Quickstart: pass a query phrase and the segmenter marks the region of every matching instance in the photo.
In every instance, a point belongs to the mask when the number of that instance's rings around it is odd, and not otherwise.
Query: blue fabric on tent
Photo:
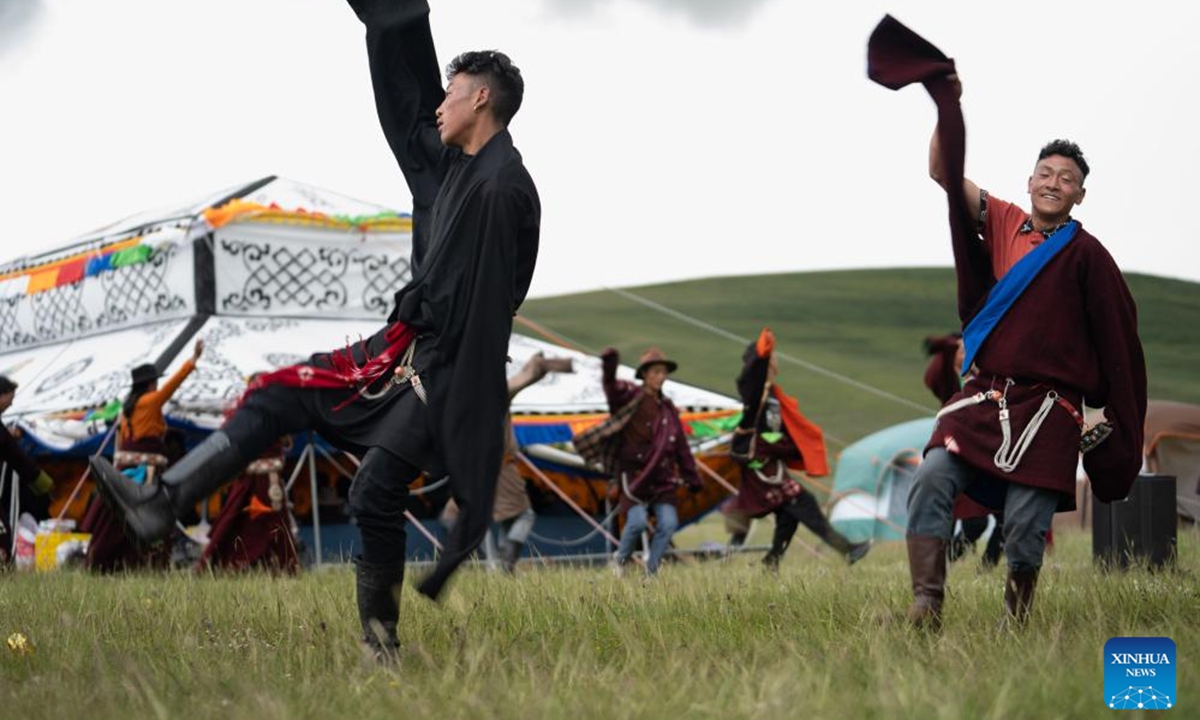
[[[518,443],[521,447],[532,444],[552,444],[571,441],[573,435],[569,425],[565,423],[552,425],[514,425],[514,429]]]
[[[86,265],[85,273],[85,277],[91,277],[111,269],[112,254],[106,254],[100,256],[89,258]]]

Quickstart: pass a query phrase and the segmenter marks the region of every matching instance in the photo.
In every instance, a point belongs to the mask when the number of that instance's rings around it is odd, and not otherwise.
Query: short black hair
[[[15,392],[18,386],[18,384],[6,376],[0,374],[0,395],[6,394],[10,392]]]
[[[1081,184],[1086,178],[1090,171],[1089,166],[1080,147],[1074,142],[1064,139],[1055,139],[1044,146],[1039,152],[1038,161],[1053,155],[1057,155],[1071,159],[1078,165],[1082,173]]]
[[[490,89],[492,109],[495,116],[506,127],[520,107],[523,100],[524,82],[519,69],[506,54],[494,50],[464,52],[456,57],[446,68],[447,82],[460,73],[481,77]]]

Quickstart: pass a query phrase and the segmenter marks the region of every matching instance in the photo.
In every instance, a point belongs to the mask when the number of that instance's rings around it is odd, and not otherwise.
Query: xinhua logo
[[[1113,637],[1104,646],[1105,665],[1104,676],[1105,705],[1110,709],[1123,710],[1163,710],[1173,708],[1176,704],[1176,646],[1172,639],[1162,637]]]

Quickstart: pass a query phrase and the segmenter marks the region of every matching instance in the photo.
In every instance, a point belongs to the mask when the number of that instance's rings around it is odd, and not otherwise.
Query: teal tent
[[[878,541],[903,539],[907,520],[906,501],[924,448],[932,433],[934,419],[930,417],[905,422],[874,433],[846,447],[841,453],[836,466],[830,501],[829,519],[832,525],[854,543],[870,539]]]

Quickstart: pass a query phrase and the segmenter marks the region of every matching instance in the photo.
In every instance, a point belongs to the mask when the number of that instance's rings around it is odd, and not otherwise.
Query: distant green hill
[[[621,351],[623,363],[632,364],[648,345],[657,345],[681,364],[676,377],[683,381],[735,396],[734,382],[744,344],[766,324],[776,332],[780,352],[841,378],[793,363],[781,362],[780,384],[798,397],[805,412],[824,427],[834,449],[890,424],[934,413],[937,403],[921,381],[926,363],[921,339],[957,329],[954,276],[950,268],[843,271],[718,278],[528,300],[520,314],[593,353],[611,344]],[[1150,397],[1200,403],[1200,284],[1143,275],[1126,277],[1139,306],[1140,330],[1149,368]],[[701,327],[678,314],[710,326]]]

